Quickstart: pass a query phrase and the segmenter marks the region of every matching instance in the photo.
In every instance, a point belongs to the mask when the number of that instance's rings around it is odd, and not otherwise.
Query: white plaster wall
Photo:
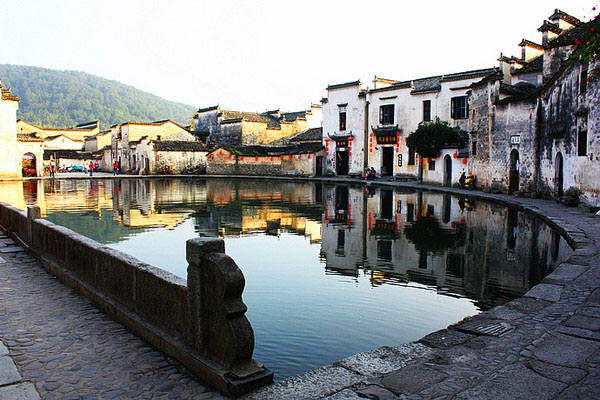
[[[478,78],[466,79],[449,82],[442,82],[440,92],[420,94],[410,94],[411,89],[392,88],[387,90],[370,92],[369,97],[370,104],[369,111],[369,140],[374,141],[371,147],[368,142],[366,149],[369,159],[369,167],[374,167],[379,174],[381,172],[382,150],[376,143],[375,137],[370,135],[373,133],[373,127],[377,127],[379,123],[379,111],[381,105],[395,104],[394,124],[397,124],[400,130],[399,146],[395,148],[394,167],[394,174],[403,174],[418,175],[418,159],[414,165],[408,165],[408,159],[409,153],[406,144],[406,139],[412,132],[416,130],[423,117],[423,101],[431,100],[431,117],[433,121],[437,117],[441,120],[449,122],[453,126],[457,126],[466,131],[468,127],[468,119],[451,119],[451,97],[466,96],[467,88],[471,83],[478,81],[482,78]],[[401,153],[402,157],[402,167],[398,166],[398,157]]]
[[[366,97],[359,97],[360,89],[360,85],[356,85],[348,87],[336,88],[328,90],[328,101],[324,102],[322,107],[323,115],[323,136],[325,144],[328,149],[328,154],[325,159],[324,172],[330,171],[335,173],[335,142],[330,140],[328,135],[351,133],[354,137],[352,141],[352,153],[349,160],[349,173],[364,175],[364,138],[365,132],[364,125]],[[347,103],[346,110],[346,131],[339,131],[339,116],[340,108],[337,104],[344,104]]]
[[[16,135],[17,131],[16,120],[16,114],[18,107],[18,102],[14,101],[8,101],[0,100],[0,176],[15,177],[21,176],[21,170],[20,165],[21,155],[17,146],[17,142]]]

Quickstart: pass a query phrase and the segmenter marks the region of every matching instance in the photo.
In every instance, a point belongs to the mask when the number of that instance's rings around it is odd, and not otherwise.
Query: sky
[[[185,0],[0,0],[2,31],[0,38],[0,64],[17,64],[64,70],[77,70],[124,83],[165,98],[202,108],[218,104],[225,110],[262,111],[280,108],[285,112],[306,109],[326,95],[326,85],[358,80],[371,87],[374,76],[402,80],[497,66],[499,54],[520,56],[519,43],[523,37],[540,44],[542,35],[536,29],[558,8],[584,21],[598,14],[598,1],[566,0],[443,1],[323,0],[284,1],[260,0],[223,0],[217,1]]]

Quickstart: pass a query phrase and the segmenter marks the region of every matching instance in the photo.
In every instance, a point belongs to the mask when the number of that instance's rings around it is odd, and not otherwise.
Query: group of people
[[[92,161],[91,160],[88,166],[90,176],[93,176],[93,172],[98,172],[99,170],[99,164],[97,160],[96,162]]]

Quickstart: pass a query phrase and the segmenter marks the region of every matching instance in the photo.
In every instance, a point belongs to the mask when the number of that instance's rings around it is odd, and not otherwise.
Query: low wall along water
[[[90,300],[93,304],[145,340],[182,363],[207,384],[228,395],[238,396],[273,381],[273,373],[252,358],[254,346],[254,333],[245,315],[246,307],[241,298],[245,282],[242,272],[232,259],[226,255],[223,240],[212,238],[195,238],[187,241],[188,278],[187,283],[173,274],[154,267],[120,251],[108,247],[68,229],[41,219],[39,206],[28,206],[27,213],[0,201],[0,226],[30,253],[39,259],[49,272]]]

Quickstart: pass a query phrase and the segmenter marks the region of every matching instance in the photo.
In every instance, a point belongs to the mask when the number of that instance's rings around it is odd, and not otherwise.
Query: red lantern
[[[301,155],[298,155],[298,160],[302,159],[301,158]]]
[[[466,158],[463,158],[462,162],[465,166],[467,163],[467,162]]]
[[[289,159],[290,160],[292,160],[292,156],[290,154]]]
[[[307,157],[309,160],[311,157],[309,153]]]
[[[258,157],[255,157],[255,161],[258,161]]]
[[[455,153],[457,152],[453,153],[453,158],[457,158],[457,153]]]

